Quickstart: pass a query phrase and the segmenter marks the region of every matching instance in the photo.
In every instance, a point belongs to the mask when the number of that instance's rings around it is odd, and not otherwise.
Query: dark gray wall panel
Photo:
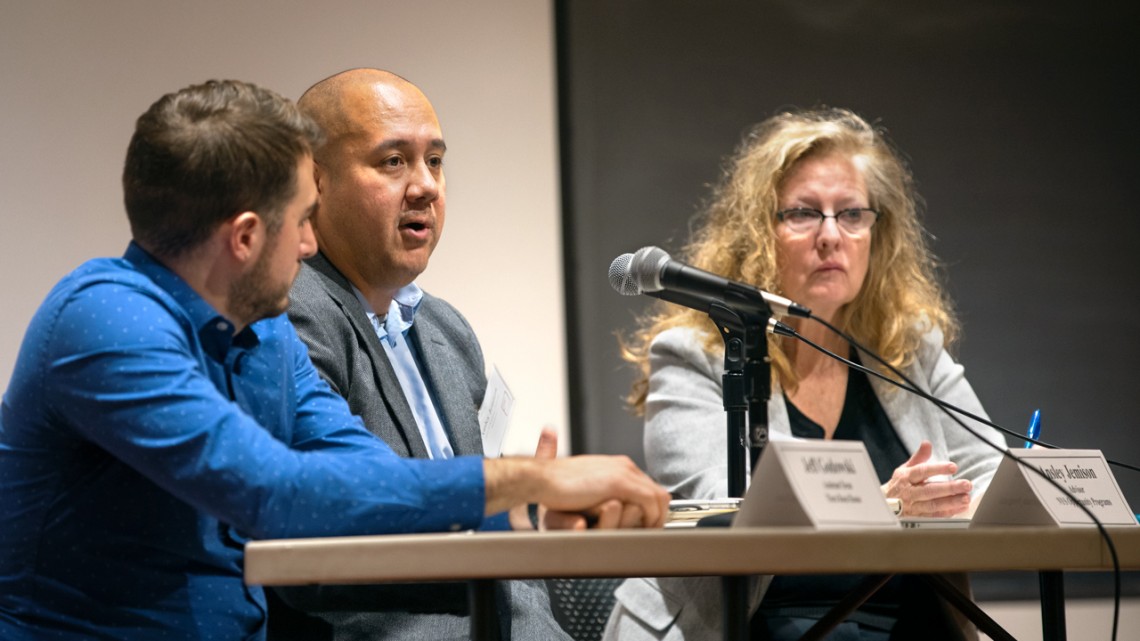
[[[630,328],[647,301],[619,296],[609,288],[604,271],[614,256],[651,244],[677,251],[688,236],[688,223],[742,132],[783,106],[837,105],[882,121],[910,160],[928,207],[925,219],[966,327],[958,357],[994,420],[1021,431],[1034,407],[1044,411],[1044,439],[1069,447],[1102,449],[1109,458],[1140,463],[1140,375],[1140,267],[1136,266],[1140,226],[1140,117],[1133,95],[1140,73],[1136,47],[1140,18],[1132,6],[1105,8],[1049,2],[958,2],[935,9],[904,2],[695,2],[691,0],[575,0],[558,4],[563,158],[573,425],[576,451],[628,453],[641,462],[641,423],[627,414],[621,401],[633,374],[618,358],[613,332]],[[1116,471],[1133,507],[1140,510],[1140,474]]]

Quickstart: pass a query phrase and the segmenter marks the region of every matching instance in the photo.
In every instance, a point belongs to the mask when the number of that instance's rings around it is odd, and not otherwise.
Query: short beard
[[[290,283],[270,288],[270,258],[275,248],[278,238],[274,235],[267,239],[266,246],[249,272],[240,277],[231,284],[229,295],[229,311],[236,316],[233,320],[247,325],[262,319],[279,315],[287,310]]]

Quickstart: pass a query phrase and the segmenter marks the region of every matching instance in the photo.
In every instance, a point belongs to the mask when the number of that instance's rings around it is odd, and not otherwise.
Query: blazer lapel
[[[481,435],[477,415],[478,408],[473,405],[469,389],[470,385],[468,376],[453,355],[453,349],[428,315],[418,315],[410,334],[420,355],[425,376],[434,394],[437,406],[450,442],[456,455],[483,455]]]
[[[409,455],[418,458],[427,458],[428,454],[412,412],[389,360],[363,307],[353,291],[350,282],[319,252],[306,262],[325,277],[324,281],[328,287],[330,294],[345,314],[366,350],[368,359],[373,367],[375,389],[379,390],[379,394],[388,411],[391,425],[376,425],[374,421],[366,421],[368,428],[390,444],[396,439],[403,442]]]
[[[939,411],[928,401],[916,398],[912,394],[869,375],[868,377],[873,390],[909,454],[914,454],[924,438],[932,442],[932,459],[945,461],[948,457],[948,449],[941,430],[926,428],[940,423],[935,413]],[[913,366],[903,372],[916,383],[923,392],[930,393],[923,377],[917,375]]]

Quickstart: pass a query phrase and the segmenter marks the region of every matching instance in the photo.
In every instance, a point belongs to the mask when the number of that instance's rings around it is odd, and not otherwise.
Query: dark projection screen
[[[1021,431],[1035,408],[1043,410],[1043,440],[1065,447],[1101,449],[1109,459],[1140,464],[1140,377],[1135,366],[1140,355],[1140,197],[1140,111],[1133,97],[1140,73],[1136,48],[1140,17],[1134,4],[1095,9],[1089,4],[1026,1],[937,3],[818,1],[575,0],[557,3],[558,35],[572,426],[575,451],[625,453],[642,463],[641,424],[622,405],[634,372],[619,359],[614,332],[631,330],[650,299],[620,296],[609,287],[605,270],[614,257],[648,244],[677,252],[688,238],[688,224],[719,175],[721,163],[748,127],[787,106],[842,105],[883,124],[909,159],[926,205],[924,219],[965,328],[956,354],[990,415],[998,424]],[[1140,474],[1118,468],[1115,473],[1133,508],[1140,511]]]

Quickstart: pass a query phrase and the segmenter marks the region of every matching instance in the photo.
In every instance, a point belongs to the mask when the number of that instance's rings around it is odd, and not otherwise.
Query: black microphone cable
[[[1028,441],[1049,449],[1059,449],[1056,445],[1033,438],[1010,429],[932,396],[928,396],[914,385],[903,373],[852,337],[821,318],[813,315],[811,319],[824,326],[853,346],[887,368],[908,383],[911,387],[902,386],[896,381],[884,377],[876,371],[871,373],[896,386],[921,396],[945,410],[951,411],[996,429],[1018,440]],[[1140,466],[1114,460],[1106,457],[1106,462],[1117,467],[1140,473]],[[797,334],[794,338],[802,338]],[[773,332],[780,333],[777,329]]]
[[[812,314],[810,318],[821,324],[856,348],[884,366],[906,383],[900,383],[872,369],[843,357],[802,336],[792,328],[782,323],[775,327],[774,333],[792,337],[858,371],[874,376],[899,388],[915,394],[933,403],[955,422],[969,433],[1017,464],[1030,470],[1054,486],[1074,504],[1086,513],[1097,528],[1109,551],[1113,563],[1114,593],[1113,625],[1111,639],[1115,641],[1117,636],[1121,595],[1121,571],[1115,546],[1105,527],[1092,511],[1059,483],[1034,466],[1014,456],[1004,449],[985,438],[958,418],[950,410],[979,421],[1021,439],[1022,435],[983,419],[943,401],[919,389],[915,383],[890,363],[830,323]],[[1055,448],[1055,446],[1041,443],[1045,447]]]

